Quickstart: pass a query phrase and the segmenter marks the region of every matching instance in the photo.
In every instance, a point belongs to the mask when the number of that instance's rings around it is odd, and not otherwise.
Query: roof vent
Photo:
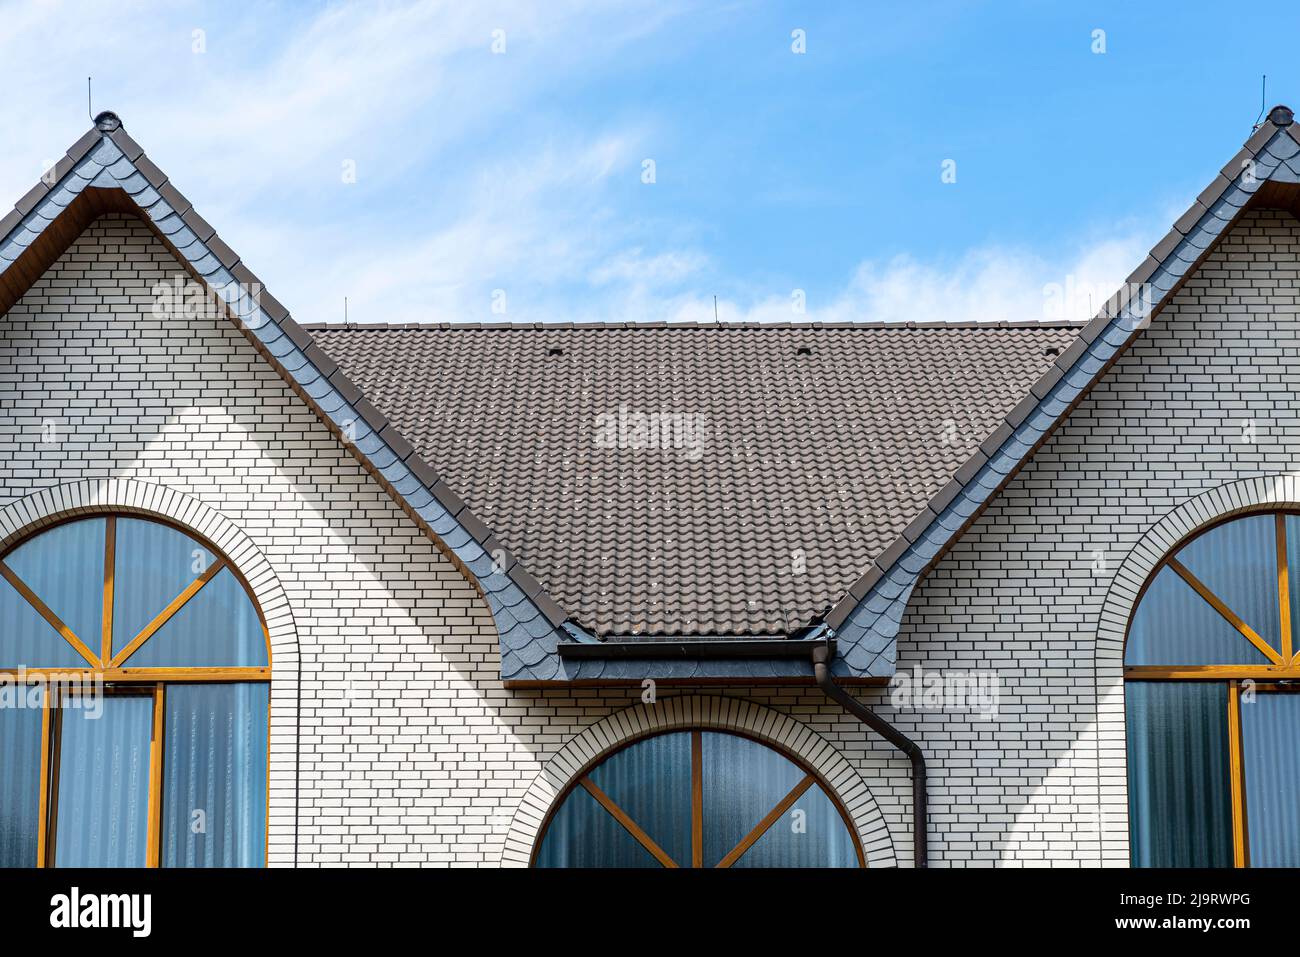
[[[1294,113],[1290,108],[1284,105],[1277,105],[1269,112],[1269,119],[1275,126],[1282,127],[1288,127],[1294,122]]]
[[[1054,357],[1060,354],[1061,350],[1059,346],[1046,346],[1043,351],[1043,354],[1048,357]]]
[[[548,356],[560,356],[564,355],[564,351],[563,347],[557,346],[550,346],[547,351]]]
[[[806,346],[799,346],[796,350],[796,355],[803,356],[807,356],[812,354],[812,347],[804,345]]]
[[[114,113],[110,111],[105,111],[98,114],[94,119],[95,128],[103,132],[111,132],[119,129],[122,125],[120,118]]]

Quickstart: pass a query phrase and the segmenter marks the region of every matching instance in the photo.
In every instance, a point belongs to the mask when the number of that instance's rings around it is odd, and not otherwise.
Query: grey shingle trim
[[[825,614],[825,621],[836,633],[840,652],[833,669],[839,675],[888,675],[894,672],[897,636],[907,604],[920,579],[1028,459],[1134,339],[1226,231],[1264,181],[1300,183],[1300,135],[1289,109],[1275,106],[1264,123],[1128,279],[1128,283],[1082,331],[1076,341],[1030,391],[1038,399],[1030,411],[1018,407],[954,478],[960,491],[944,490],[945,504],[932,500],[930,507],[937,517],[912,540],[903,535],[875,561],[876,566]]]
[[[511,559],[497,564],[485,543],[491,543],[491,531],[437,477],[436,473],[365,399],[360,390],[316,349],[310,333],[299,325],[240,260],[120,125],[113,129],[93,128],[76,142],[55,171],[62,174],[52,183],[40,182],[20,200],[14,212],[0,219],[0,277],[5,273],[87,187],[121,191],[133,201],[144,220],[226,307],[244,332],[290,386],[298,392],[337,435],[352,434],[352,453],[386,486],[404,508],[472,576],[489,604],[500,632],[501,672],[504,681],[565,680],[555,644],[570,637],[561,627],[568,618],[533,576]]]

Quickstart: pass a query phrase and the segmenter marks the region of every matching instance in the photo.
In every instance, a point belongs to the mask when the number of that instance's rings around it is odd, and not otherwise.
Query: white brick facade
[[[4,318],[0,339],[0,522],[1,542],[56,516],[70,496],[69,484],[83,489],[73,509],[86,500],[188,518],[218,542],[233,529],[249,538],[247,553],[228,546],[243,570],[264,559],[270,573],[267,587],[284,589],[302,670],[301,726],[296,723],[292,644],[273,644],[271,861],[294,862],[294,764],[300,761],[297,803],[298,864],[500,864],[512,821],[548,761],[600,719],[639,703],[639,691],[508,691],[500,685],[497,640],[488,609],[476,592],[231,325],[208,318],[154,318],[152,286],[175,277],[179,266],[141,224],[109,216],[96,222]],[[729,688],[720,695],[766,703],[825,735],[849,761],[865,746],[865,734],[810,689],[755,693]],[[893,853],[876,804],[890,789],[877,780],[868,793],[840,795],[862,809],[856,820],[871,858],[886,864]],[[816,756],[811,735],[804,756],[831,777],[834,760]],[[906,801],[907,769],[899,762],[889,780]],[[744,725],[762,738],[782,739],[756,719]],[[55,441],[44,442],[45,423],[54,423]]]
[[[1126,785],[1116,614],[1159,556],[1132,553],[1153,527],[1189,529],[1254,502],[1296,505],[1291,483],[1277,480],[1300,467],[1300,222],[1286,213],[1250,212],[916,591],[900,639],[900,667],[998,668],[1002,675],[1001,718],[994,727],[949,717],[916,725],[907,714],[897,718],[904,731],[919,731],[935,767],[931,796],[933,856],[945,862],[1128,864]],[[1112,590],[1117,573],[1127,562],[1129,575]],[[1179,520],[1169,515],[1199,496]]]
[[[0,347],[0,541],[43,491],[79,484],[84,501],[149,509],[169,489],[171,508],[201,516],[255,581],[268,615],[284,618],[274,653],[271,860],[279,865],[519,863],[546,799],[575,767],[643,728],[680,726],[683,713],[795,746],[849,804],[873,864],[911,863],[907,762],[811,687],[660,689],[660,704],[644,707],[630,690],[521,691],[501,687],[492,617],[475,591],[232,326],[209,318],[154,318],[151,287],[180,271],[169,253],[137,222],[112,216],[98,221],[3,319]],[[1126,863],[1122,727],[1116,744],[1112,661],[1097,663],[1098,624],[1116,571],[1148,529],[1185,501],[1227,482],[1289,472],[1300,457],[1298,384],[1291,358],[1300,334],[1300,224],[1280,214],[1259,214],[1240,227],[920,587],[900,636],[899,669],[997,669],[1002,681],[998,716],[894,711],[883,688],[863,696],[925,748],[931,769],[931,855],[933,865]],[[1098,696],[1108,700],[1108,731],[1098,734]],[[1242,441],[1246,419],[1255,422],[1254,444]],[[1104,802],[1105,853],[1097,820]]]

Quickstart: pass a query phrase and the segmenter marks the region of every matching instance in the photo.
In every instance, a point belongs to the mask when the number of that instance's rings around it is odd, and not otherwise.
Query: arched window
[[[0,559],[0,866],[263,866],[266,846],[270,657],[265,623],[244,580],[214,547],[168,524],[128,515],[98,515],[53,525],[9,548]]]
[[[1300,693],[1300,662],[1296,655],[1292,622],[1300,616],[1300,585],[1289,570],[1300,569],[1300,516],[1279,512],[1235,518],[1199,532],[1168,554],[1144,586],[1130,623],[1125,651],[1125,683],[1131,854],[1135,866],[1300,866]]]
[[[638,740],[612,753],[578,776],[554,805],[537,841],[533,862],[537,867],[864,867],[865,859],[845,811],[814,773],[796,759],[746,737],[722,732],[693,730],[664,733]]]

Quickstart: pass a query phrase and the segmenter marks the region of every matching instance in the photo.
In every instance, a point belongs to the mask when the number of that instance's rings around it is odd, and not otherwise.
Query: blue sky
[[[1031,319],[1056,317],[1062,300],[1044,289],[1069,288],[1064,310],[1078,318],[1107,296],[1249,135],[1259,109],[1260,73],[1269,74],[1269,102],[1300,102],[1293,38],[1300,14],[1295,5],[1258,3],[1245,15],[1211,3],[675,2],[442,2],[395,4],[78,4],[35,0],[0,3],[5,148],[0,153],[0,191],[15,201],[86,127],[85,76],[94,75],[94,108],[117,110],[130,132],[301,321],[340,320],[345,295],[354,321],[711,319],[715,294],[723,319]],[[955,161],[956,183],[941,181],[943,161]],[[1105,30],[1105,53],[1093,53],[1093,30]],[[793,52],[793,30],[804,30],[806,53]],[[493,52],[494,31],[504,31],[505,52]],[[646,159],[654,162],[654,183],[642,182]]]

